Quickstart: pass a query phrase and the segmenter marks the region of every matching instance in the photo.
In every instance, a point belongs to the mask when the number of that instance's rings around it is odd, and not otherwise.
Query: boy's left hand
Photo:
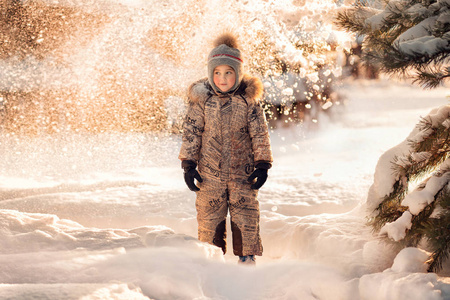
[[[253,182],[255,178],[257,179],[256,182],[251,185],[251,189],[257,190],[257,189],[261,188],[266,181],[268,176],[268,170],[266,169],[258,168],[253,171],[253,173],[249,176],[248,181],[249,183]]]

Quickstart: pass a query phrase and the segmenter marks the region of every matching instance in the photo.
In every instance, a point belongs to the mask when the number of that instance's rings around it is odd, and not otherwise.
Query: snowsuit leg
[[[235,182],[228,183],[229,197],[229,207],[231,219],[231,225],[233,240],[233,248],[235,256],[258,255],[262,255],[263,248],[261,243],[259,223],[260,216],[259,207],[259,203],[257,199],[257,191],[250,188],[250,184],[243,184]]]
[[[228,196],[226,186],[222,184],[218,183],[208,186],[207,182],[204,182],[201,186],[200,191],[197,192],[196,204],[198,227],[198,240],[212,244],[222,248],[224,255],[226,252],[226,219],[228,211]]]
[[[257,200],[257,191],[251,189],[249,184],[245,184],[233,182],[229,182],[225,184],[216,181],[212,183],[206,178],[197,194],[196,204],[198,227],[198,240],[209,243],[222,248],[224,255],[226,252],[226,219],[228,211],[230,211],[233,246],[233,253],[238,256],[253,255],[262,255],[263,249],[260,236],[259,219],[260,219],[259,204]]]

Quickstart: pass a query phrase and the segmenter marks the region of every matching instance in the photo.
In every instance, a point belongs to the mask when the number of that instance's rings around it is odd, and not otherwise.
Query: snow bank
[[[439,300],[448,299],[441,291],[446,284],[440,281],[435,273],[426,273],[428,254],[424,251],[416,248],[404,248],[397,256],[392,267],[381,273],[369,274],[361,277],[359,285],[359,290],[361,294],[361,299],[370,300],[377,300],[382,299],[387,300],[400,299],[421,300],[425,299],[430,300]]]
[[[143,295],[140,289],[136,287],[130,286],[124,283],[107,283],[103,284],[0,284],[0,293],[3,299],[53,299],[76,300],[98,300],[102,299],[127,300],[131,299],[136,300],[148,300],[149,298]]]
[[[315,262],[332,266],[344,274],[360,274],[378,269],[371,269],[364,263],[363,252],[362,250],[365,243],[372,238],[369,227],[365,226],[365,221],[361,214],[361,209],[357,208],[351,212],[343,214],[327,214],[313,215],[302,217],[284,217],[276,213],[264,213],[261,218],[261,225],[262,239],[269,246],[265,248],[265,256],[274,257],[280,257],[299,260],[307,259]]]
[[[8,239],[7,247],[1,248],[0,257],[3,272],[0,272],[0,294],[17,298],[29,295],[41,296],[47,299],[58,299],[66,292],[69,299],[79,299],[83,296],[92,299],[125,299],[129,297],[136,299],[147,297],[158,299],[193,299],[198,298],[243,299],[280,299],[298,296],[302,299],[347,299],[355,284],[346,281],[345,277],[336,269],[322,264],[308,263],[297,260],[285,260],[275,263],[266,263],[257,268],[250,268],[225,261],[220,249],[198,242],[195,238],[177,234],[166,228],[139,228],[126,231],[122,230],[85,228],[79,224],[50,215],[22,213],[10,210],[0,210],[2,227],[1,240]],[[138,246],[136,241],[142,244]]]
[[[100,267],[107,274],[112,274],[110,279],[119,279],[126,282],[132,280],[136,281],[136,274],[140,274],[139,283],[145,295],[159,299],[194,299],[198,298],[213,299],[287,299],[291,298],[300,299],[346,299],[351,286],[345,282],[344,278],[332,268],[326,266],[296,261],[287,261],[275,263],[268,263],[256,268],[252,268],[216,261],[209,261],[204,258],[176,249],[136,249],[125,255],[116,257],[109,261],[102,262]]]
[[[146,245],[139,247],[121,247],[111,242],[118,237],[111,234],[111,230],[96,230],[49,215],[31,214],[0,210],[3,219],[16,220],[20,225],[11,228],[10,236],[19,236],[27,230],[31,232],[41,230],[43,234],[30,241],[31,252],[0,253],[0,261],[3,270],[0,274],[0,295],[18,298],[32,295],[48,299],[60,299],[61,295],[67,295],[67,299],[156,299],[314,299],[331,300],[388,299],[443,299],[443,291],[450,289],[446,283],[439,281],[437,274],[424,274],[426,253],[414,248],[405,249],[395,259],[391,268],[381,273],[372,273],[367,267],[372,265],[374,270],[383,268],[390,261],[386,255],[391,252],[381,243],[368,241],[369,235],[361,232],[362,226],[358,211],[337,216],[325,215],[283,219],[272,215],[273,221],[268,224],[265,216],[262,224],[266,224],[264,230],[270,233],[264,237],[267,243],[276,243],[275,236],[284,241],[284,246],[296,251],[292,256],[286,255],[286,250],[280,252],[284,257],[277,260],[260,260],[256,268],[238,265],[233,257],[223,256],[218,248],[198,242],[195,238],[176,234],[166,228],[139,228],[121,232],[121,238],[127,240],[137,234]],[[59,240],[60,236],[54,233],[58,231],[74,235],[73,240],[79,240],[78,249],[62,249]],[[78,231],[81,235],[75,236],[72,231]],[[98,232],[108,233],[99,236]]]
[[[0,214],[0,237],[1,242],[0,254],[25,253],[39,251],[73,250],[80,249],[96,250],[121,248],[128,249],[143,247],[176,247],[193,249],[208,258],[217,258],[222,259],[222,253],[215,247],[199,242],[196,238],[181,234],[177,234],[170,228],[163,226],[147,226],[128,230],[87,228],[73,221],[61,219],[54,215],[44,214],[22,213],[17,211],[1,209]]]
[[[361,293],[361,299],[368,300],[377,300],[381,299],[388,300],[400,299],[419,300],[444,300],[440,288],[441,288],[436,274],[398,273],[390,271],[367,275],[362,276],[360,280],[359,289]]]
[[[59,300],[63,296],[67,299],[252,299],[299,299],[344,300],[381,299],[402,300],[412,292],[411,299],[433,299],[439,292],[442,299],[450,299],[449,279],[423,273],[422,254],[405,252],[396,258],[396,251],[372,236],[370,227],[365,226],[366,207],[364,202],[378,157],[388,148],[406,136],[423,111],[446,100],[436,91],[423,92],[408,85],[396,86],[380,82],[376,85],[364,83],[347,87],[352,99],[341,120],[329,124],[320,119],[321,130],[307,133],[296,128],[276,129],[271,135],[276,163],[270,171],[268,181],[259,194],[261,206],[261,230],[265,256],[257,257],[256,268],[241,267],[232,252],[223,256],[219,249],[196,241],[195,196],[185,187],[176,153],[179,148],[179,140],[141,134],[74,135],[28,138],[2,137],[0,144],[2,163],[0,167],[0,283],[0,297]]]

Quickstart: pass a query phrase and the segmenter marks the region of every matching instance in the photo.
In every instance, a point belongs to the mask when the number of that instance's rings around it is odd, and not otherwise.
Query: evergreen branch
[[[418,70],[417,75],[413,82],[418,84],[426,89],[430,89],[435,88],[440,85],[446,80],[450,77],[450,68],[448,67],[443,70],[444,71],[437,69],[431,70],[431,69],[419,71]]]
[[[412,0],[408,1],[387,1],[383,10],[376,10],[371,8],[359,6],[339,12],[336,23],[339,27],[364,36],[362,61],[366,64],[377,66],[382,72],[403,77],[413,77],[414,81],[427,88],[433,88],[449,78],[448,64],[450,53],[447,43],[439,48],[434,50],[431,54],[422,49],[412,47],[404,48],[408,51],[401,50],[403,45],[398,42],[398,38],[401,34],[428,18],[442,15],[442,9],[446,4],[442,3],[438,5],[438,0]],[[446,35],[449,31],[450,25],[444,22],[438,22],[433,30],[431,37],[440,38],[449,41]],[[421,13],[417,13],[417,9],[409,10],[416,5],[420,5]],[[429,66],[435,66],[432,71]],[[373,21],[368,19],[374,16]],[[371,29],[371,24],[375,25]]]
[[[381,55],[386,54],[392,51],[392,44],[397,37],[402,33],[403,29],[404,28],[396,26],[397,27],[388,28],[390,29],[385,31],[379,30],[373,31],[369,34],[367,36],[364,42],[365,48],[373,50],[379,50],[375,51]]]
[[[439,272],[442,268],[443,262],[447,260],[450,254],[450,191],[449,193],[448,182],[437,194],[434,201],[438,202],[442,210],[438,217],[439,218],[432,219],[428,224],[426,228],[426,237],[429,244],[433,251],[428,261],[428,272]]]
[[[416,161],[411,154],[401,159],[399,157],[395,157],[392,162],[392,168],[395,174],[398,179],[393,186],[393,191],[387,196],[383,200],[376,209],[376,216],[369,220],[369,224],[373,227],[375,232],[379,231],[386,223],[395,221],[407,208],[401,206],[401,202],[404,198],[407,192],[407,185],[411,180],[415,180],[428,174],[436,170],[446,159],[450,157],[450,133],[446,127],[441,124],[435,128],[429,118],[423,118],[416,126],[425,133],[421,142],[410,141],[410,146],[414,153],[428,153],[423,159]]]
[[[428,131],[427,135],[423,137],[423,140],[418,143],[414,149],[415,152],[432,152],[432,154],[436,152],[445,152],[450,148],[449,144],[450,140],[450,133],[447,127],[441,124],[438,124],[437,127],[432,127],[431,119],[423,118],[418,125],[423,127],[423,131]],[[443,121],[450,119],[450,116],[449,116]]]
[[[440,124],[436,127],[433,127],[430,119],[424,118],[416,125],[420,130],[427,133],[420,142],[410,141],[414,154],[423,153],[427,154],[423,159],[416,161],[411,154],[402,160],[401,163],[397,163],[397,160],[393,160],[394,168],[399,174],[404,174],[410,180],[415,180],[436,170],[444,161],[450,157],[450,133],[447,127]]]
[[[339,27],[364,36],[362,61],[375,66],[385,73],[405,77],[413,76],[414,82],[428,88],[433,88],[450,78],[448,36],[450,25],[444,22],[436,23],[429,38],[430,44],[419,47],[423,40],[399,42],[399,36],[409,29],[430,17],[441,16],[445,4],[434,0],[427,0],[393,1],[383,0],[385,4],[384,10],[375,11],[364,7],[358,7],[340,12],[336,22]],[[409,208],[401,205],[407,192],[409,181],[416,180],[439,169],[446,160],[450,158],[450,130],[442,124],[435,125],[430,117],[421,120],[417,126],[421,136],[420,141],[409,141],[411,153],[401,157],[397,157],[391,162],[396,180],[391,193],[382,199],[375,211],[375,215],[367,221],[376,233],[387,223],[394,222]],[[425,236],[434,251],[428,262],[430,271],[442,269],[442,262],[450,257],[450,198],[450,193],[447,188],[448,182],[434,197],[434,201],[428,205],[412,218],[412,226],[406,233],[406,237],[399,242],[387,241],[399,246],[417,246]],[[437,219],[431,217],[437,206],[441,207],[443,212]],[[445,176],[450,170],[440,169],[438,173],[432,176]],[[426,185],[427,179],[420,184],[418,190],[423,189]],[[445,44],[431,50],[427,46]],[[417,9],[409,10],[415,5],[419,5],[420,14]],[[433,40],[433,37],[443,39],[446,43],[441,40]],[[450,116],[446,117],[445,122],[449,120]],[[378,15],[370,20],[366,19]]]
[[[372,227],[372,232],[377,233],[378,233],[385,224],[393,222],[403,215],[402,214],[407,210],[407,207],[401,206],[396,206],[392,205],[388,207],[385,205],[383,209],[374,217],[368,220],[368,225]]]
[[[450,50],[443,47],[440,47],[437,52],[432,55],[424,54],[420,52],[416,51],[412,51],[412,54],[406,53],[400,50],[399,49],[399,54],[404,56],[406,61],[409,62],[410,66],[417,69],[424,68],[430,66],[441,66],[449,61]],[[397,48],[398,48],[398,45],[393,45]]]
[[[361,20],[355,20],[351,11],[350,10],[346,10],[344,11],[338,12],[336,19],[334,23],[338,28],[346,30],[352,32],[361,32],[364,30],[364,26],[362,22],[359,21]]]
[[[436,222],[432,222],[431,226],[435,227],[436,235],[435,239],[439,246],[430,256],[429,260],[427,260],[428,265],[428,272],[437,272],[441,270],[443,262],[447,260],[449,256],[450,248],[450,235],[448,234],[449,228],[445,228],[444,224],[439,224]],[[448,222],[450,219],[445,221]]]
[[[447,127],[441,124],[440,124],[435,128],[429,128],[425,126],[431,126],[431,120],[422,120],[422,122],[429,122],[421,125],[427,130],[430,131],[430,134],[424,137],[422,141],[418,143],[415,149],[415,152],[427,152],[431,154],[431,156],[427,160],[422,162],[421,169],[427,169],[436,168],[440,165],[449,157],[450,149],[450,133]],[[449,116],[445,119],[448,120]],[[428,167],[424,165],[428,165]]]
[[[396,43],[391,46],[387,46],[384,53],[381,55],[376,53],[374,54],[379,56],[373,60],[378,60],[378,63],[383,71],[389,74],[404,75],[409,70],[416,70],[416,72],[420,74],[421,72],[430,73],[431,67],[432,65],[435,71],[432,73],[438,74],[442,73],[445,77],[448,73],[448,65],[445,65],[449,58],[450,54],[450,50],[442,49],[433,55],[426,55],[416,52],[412,52],[412,54],[407,54],[399,49],[399,45]]]
[[[361,35],[371,33],[372,29],[366,25],[365,20],[375,15],[381,11],[375,9],[366,7],[358,6],[358,7],[346,9],[338,12],[336,19],[334,23],[337,27],[345,30],[360,34]]]
[[[404,22],[408,18],[405,18],[405,14],[403,13],[406,8],[404,2],[397,1],[399,2],[390,1],[385,9],[386,14],[386,18],[384,19],[386,24],[392,26],[400,23],[399,22],[399,21]]]
[[[410,174],[409,178],[412,182],[413,181],[425,175],[435,171],[439,166],[441,164],[449,157],[450,151],[445,151],[447,152],[444,152],[440,155],[437,154],[432,156],[428,159],[405,167],[405,170]]]
[[[433,201],[432,203],[428,205],[417,215],[413,216],[411,228],[407,232],[405,238],[400,243],[406,247],[417,247],[417,246],[425,235],[426,235],[427,231],[426,229],[430,221],[430,217],[434,211],[437,201]]]
[[[384,9],[382,13],[383,15],[383,22],[382,27],[378,29],[383,32],[387,32],[391,30],[396,27],[402,27],[403,29],[400,34],[423,21],[427,16],[424,14],[417,14],[411,13],[407,10],[417,4],[423,5],[422,0],[411,0],[407,1],[387,1]]]
[[[401,216],[407,209],[407,207],[401,206],[400,203],[404,198],[407,192],[407,187],[403,186],[402,180],[397,180],[394,184],[392,192],[387,196],[383,200],[375,210],[378,213],[368,221],[368,224],[373,227],[373,232],[379,232],[382,227],[387,223],[393,222]]]

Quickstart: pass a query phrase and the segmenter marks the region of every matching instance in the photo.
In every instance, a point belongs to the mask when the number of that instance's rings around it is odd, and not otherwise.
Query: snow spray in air
[[[31,134],[69,132],[142,132],[157,131],[178,132],[181,118],[185,91],[190,82],[206,75],[206,58],[215,37],[226,29],[236,32],[245,55],[247,71],[265,78],[267,105],[288,107],[297,101],[303,101],[304,106],[311,108],[310,100],[317,97],[327,109],[333,100],[324,91],[332,77],[340,75],[340,69],[332,55],[344,45],[342,35],[333,30],[331,13],[339,5],[332,1],[263,1],[251,0],[226,3],[212,0],[148,2],[135,0],[119,1],[46,1],[6,2],[0,33],[4,40],[0,56],[0,92],[1,130],[17,134]]]

